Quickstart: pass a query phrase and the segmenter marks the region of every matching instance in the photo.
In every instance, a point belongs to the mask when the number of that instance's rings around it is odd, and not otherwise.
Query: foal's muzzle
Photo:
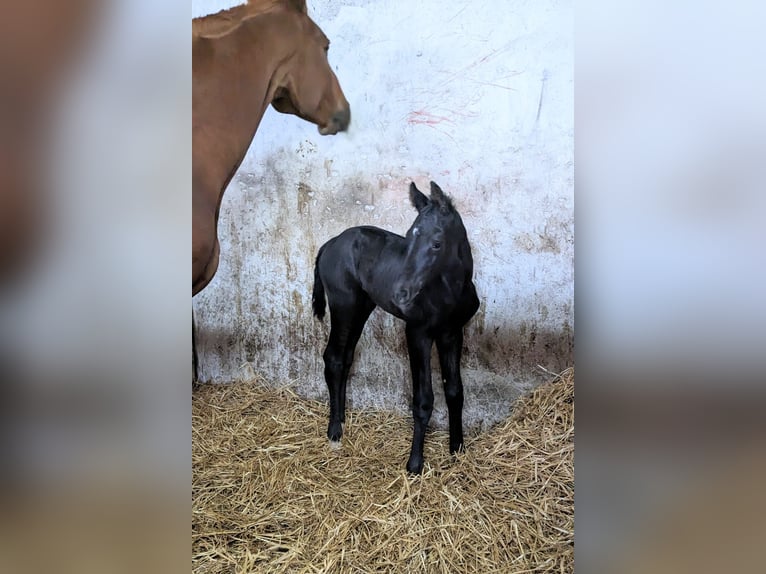
[[[408,304],[411,300],[411,293],[409,289],[403,287],[396,290],[394,298],[396,303],[400,306],[404,306]]]
[[[394,294],[393,299],[397,306],[405,313],[412,305],[415,299],[420,293],[422,288],[422,284],[416,283],[402,283],[394,284]]]

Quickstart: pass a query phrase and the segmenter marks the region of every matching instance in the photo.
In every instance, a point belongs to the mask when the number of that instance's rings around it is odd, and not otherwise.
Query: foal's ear
[[[417,188],[413,181],[410,186],[410,197],[412,204],[416,209],[419,213],[428,203],[428,198],[421,192]]]
[[[431,181],[430,184],[431,196],[431,200],[435,203],[440,206],[444,205],[446,203],[445,196],[442,190],[435,182]]]

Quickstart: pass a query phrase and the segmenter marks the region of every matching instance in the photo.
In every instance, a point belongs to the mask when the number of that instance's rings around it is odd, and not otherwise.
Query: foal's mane
[[[438,201],[433,203],[444,213],[448,213],[457,211],[453,203],[452,197],[443,192],[442,198]]]
[[[219,37],[225,35],[235,29],[245,20],[271,11],[280,8],[306,13],[306,5],[305,0],[250,0],[245,4],[236,6],[208,15],[192,19],[192,37]]]

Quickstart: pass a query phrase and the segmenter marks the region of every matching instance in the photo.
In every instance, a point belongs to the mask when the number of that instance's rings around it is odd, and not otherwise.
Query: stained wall
[[[329,328],[312,317],[310,306],[314,259],[319,245],[349,226],[371,224],[403,234],[416,216],[406,197],[410,180],[424,189],[432,178],[453,197],[463,217],[473,249],[481,309],[466,329],[463,369],[466,391],[465,423],[469,426],[490,424],[506,415],[515,397],[573,363],[574,320],[573,97],[572,4],[565,1],[410,2],[349,0],[310,0],[309,12],[331,40],[329,57],[352,108],[350,133],[321,137],[313,125],[269,108],[240,169],[225,194],[219,226],[221,260],[216,278],[194,300],[201,379],[224,382],[258,373],[274,384],[290,384],[304,395],[326,398],[321,357]],[[349,385],[349,399],[354,406],[407,410],[411,395],[403,323],[376,309],[360,341]],[[444,425],[445,414],[434,355],[435,425]],[[209,0],[192,1],[194,16],[213,12],[233,4]]]

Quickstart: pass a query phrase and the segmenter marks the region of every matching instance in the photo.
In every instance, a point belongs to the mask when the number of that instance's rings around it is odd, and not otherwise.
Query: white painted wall
[[[519,391],[548,378],[537,365],[555,372],[573,363],[573,20],[572,2],[551,0],[466,2],[367,0],[309,0],[309,12],[331,40],[330,59],[352,108],[351,132],[331,137],[320,137],[313,125],[269,109],[241,168],[225,195],[219,227],[222,249],[219,272],[209,287],[194,299],[202,377],[225,382],[253,370],[278,383],[292,382],[303,394],[326,397],[321,357],[328,329],[310,314],[313,262],[319,245],[349,226],[371,223],[403,234],[415,217],[406,195],[410,179],[425,188],[431,178],[454,196],[472,243],[481,309],[467,329],[464,368],[467,423],[490,423],[504,416]],[[406,410],[411,392],[402,324],[379,310],[374,313],[359,344],[348,397],[357,406],[376,406]],[[193,16],[217,11],[234,3],[193,0]],[[444,408],[438,395],[434,423],[444,424]]]

